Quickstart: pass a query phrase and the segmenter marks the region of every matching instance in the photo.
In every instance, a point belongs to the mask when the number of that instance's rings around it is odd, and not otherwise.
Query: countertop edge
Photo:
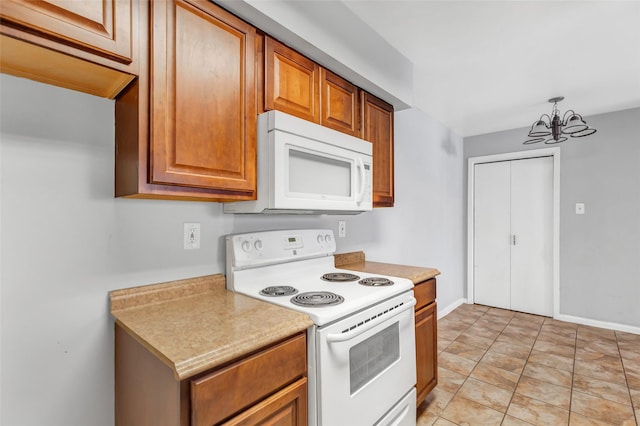
[[[352,252],[348,253],[338,254],[334,255],[335,267],[342,269],[379,274],[383,275],[396,276],[409,279],[415,284],[422,282],[435,277],[441,274],[439,270],[434,268],[406,265],[379,262],[367,261],[364,252]]]
[[[110,313],[117,325],[170,369],[178,382],[221,366],[279,342],[304,331],[314,323],[306,314],[225,290],[225,277],[221,274],[212,275],[124,289],[110,292],[111,308]],[[173,343],[184,337],[185,326],[181,329],[175,323],[185,316],[194,315],[188,308],[196,305],[209,307],[209,303],[222,304],[204,312],[205,317],[197,313],[195,324],[201,325],[193,330],[195,339],[202,347],[202,352],[189,353],[190,348],[183,352]],[[238,321],[243,324],[252,323],[252,317],[246,316],[263,312],[269,317],[282,317],[287,325],[273,324],[260,328],[261,320],[243,338],[231,337],[229,323]],[[216,330],[217,321],[214,315],[219,315],[220,328]],[[217,343],[201,344],[203,340]]]

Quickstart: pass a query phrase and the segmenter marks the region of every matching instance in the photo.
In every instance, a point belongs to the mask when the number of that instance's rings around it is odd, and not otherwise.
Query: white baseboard
[[[439,308],[438,311],[437,315],[437,319],[440,319],[452,312],[455,309],[461,305],[465,303],[467,303],[467,299],[463,298],[462,298],[455,301],[449,305],[443,308]]]
[[[640,327],[636,327],[622,324],[600,321],[581,317],[572,316],[570,315],[560,314],[556,316],[555,315],[554,319],[573,323],[614,330],[637,334],[640,334]]]

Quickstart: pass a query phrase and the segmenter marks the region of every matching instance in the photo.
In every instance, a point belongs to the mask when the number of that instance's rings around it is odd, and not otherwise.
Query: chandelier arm
[[[546,140],[545,139],[545,144],[555,144],[563,142],[567,140],[568,138],[564,136],[559,136],[561,137],[553,138],[553,137]]]
[[[551,133],[551,121],[547,122],[544,119],[546,116],[549,120],[549,115],[543,114],[538,120],[533,123],[528,134],[529,137],[533,137],[535,138],[539,137],[546,136]]]
[[[566,126],[567,123],[569,118],[574,115],[579,116],[581,120],[583,118],[573,110],[567,110],[564,114],[563,116],[562,123],[563,126]],[[571,113],[570,115],[568,114]]]
[[[586,129],[585,129],[570,135],[571,137],[575,138],[579,138],[588,136],[593,134],[597,132],[597,130],[593,128],[588,128]],[[578,134],[578,133],[582,133],[583,134]]]
[[[523,144],[527,145],[532,144],[539,143],[545,141],[545,138],[543,137],[539,137],[531,139],[525,141]]]

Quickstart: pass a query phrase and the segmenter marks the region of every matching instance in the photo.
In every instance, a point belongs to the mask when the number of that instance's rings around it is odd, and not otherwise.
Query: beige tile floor
[[[544,317],[478,305],[462,305],[438,322],[439,382],[436,388],[418,408],[418,426],[439,425],[636,425],[640,422],[640,335],[609,330],[559,321]]]

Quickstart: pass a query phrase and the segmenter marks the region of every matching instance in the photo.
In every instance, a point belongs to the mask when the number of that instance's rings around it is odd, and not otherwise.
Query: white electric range
[[[308,332],[309,426],[330,426],[415,425],[416,402],[415,385],[416,379],[413,283],[409,279],[342,270],[334,267],[335,240],[331,230],[303,230],[266,231],[226,236],[226,251],[227,289],[305,313],[315,322]]]

